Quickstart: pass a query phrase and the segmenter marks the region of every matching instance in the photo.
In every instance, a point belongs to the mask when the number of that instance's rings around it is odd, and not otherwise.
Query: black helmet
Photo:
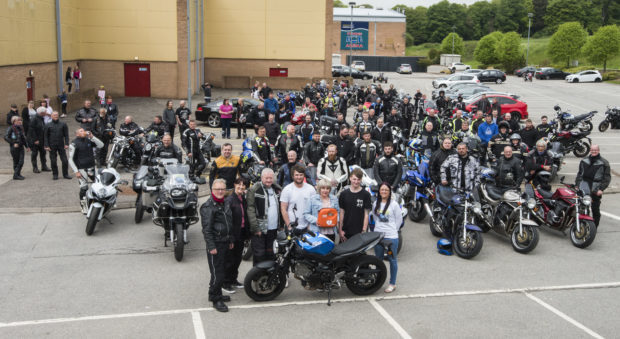
[[[510,127],[508,123],[509,122],[504,121],[501,121],[498,126],[498,130],[499,129],[503,128],[510,129]]]
[[[560,111],[560,109],[561,109],[559,105],[556,104],[554,107],[555,112],[556,111]]]

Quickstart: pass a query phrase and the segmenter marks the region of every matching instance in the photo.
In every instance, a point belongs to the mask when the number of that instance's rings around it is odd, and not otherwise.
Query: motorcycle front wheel
[[[174,254],[175,258],[178,262],[182,261],[184,254],[184,232],[183,223],[177,223],[174,229],[175,233],[174,246]]]
[[[138,224],[142,221],[145,210],[145,209],[142,202],[142,193],[139,193],[139,195],[136,204],[136,209],[134,219],[135,223]]]
[[[455,231],[453,235],[453,244],[454,250],[458,256],[465,259],[469,259],[473,258],[479,254],[482,248],[483,244],[483,240],[482,233],[478,231],[470,230],[466,230],[466,236],[464,240],[463,235],[463,225],[462,218],[458,218],[462,220],[461,221]]]
[[[570,229],[570,238],[573,245],[579,248],[585,248],[592,244],[595,238],[597,232],[597,228],[592,220],[581,220],[580,225],[580,231],[577,230],[576,223],[573,223]]]
[[[355,258],[351,265],[352,269],[346,281],[347,288],[353,293],[357,295],[370,295],[374,293],[383,286],[387,276],[387,269],[383,261],[374,256],[368,255],[362,255],[362,256]]]
[[[574,155],[581,158],[587,156],[589,153],[590,149],[590,145],[587,143],[582,141],[578,141],[573,152]]]
[[[522,235],[518,226],[515,226],[512,232],[511,237],[511,242],[513,249],[517,252],[524,254],[531,252],[537,245],[539,240],[539,234],[537,228],[533,226],[527,225],[522,225],[523,230]]]
[[[94,207],[92,210],[87,223],[85,233],[89,236],[93,234],[95,227],[98,221],[98,217],[101,208]]]
[[[270,272],[264,269],[253,267],[246,275],[244,282],[244,290],[249,297],[255,301],[270,301],[277,297],[284,290],[286,283],[286,276],[277,271]],[[272,278],[271,274],[277,275]]]
[[[242,253],[242,259],[245,261],[247,261],[251,259],[253,255],[251,241],[252,240],[248,239],[244,241],[244,247]]]
[[[600,132],[604,132],[608,129],[610,125],[609,121],[605,120],[600,123],[598,128]]]
[[[443,231],[440,225],[439,226],[439,221],[441,214],[441,212],[437,212],[433,211],[433,218],[429,219],[429,227],[432,234],[437,237],[442,237],[443,235]],[[433,207],[434,206],[431,206],[431,211]]]
[[[414,200],[410,205],[408,208],[408,214],[411,221],[415,222],[419,222],[423,220],[426,216],[427,213],[424,207],[424,202],[421,200]]]

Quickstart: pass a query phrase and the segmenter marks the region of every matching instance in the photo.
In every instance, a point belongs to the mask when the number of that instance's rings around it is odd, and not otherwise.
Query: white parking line
[[[379,305],[375,299],[371,299],[369,298],[368,300],[370,303],[398,333],[401,337],[402,338],[407,339],[411,339],[411,337],[400,325],[381,305]]]
[[[603,337],[569,316],[538,298],[528,293],[524,293],[528,298],[536,302],[573,325],[581,329],[593,337],[599,339],[603,339]]]
[[[196,339],[206,339],[204,328],[201,318],[200,313],[195,311],[191,312],[194,329],[196,337]]]
[[[620,216],[615,215],[604,211],[600,211],[601,215],[605,216],[612,219],[620,221]]]

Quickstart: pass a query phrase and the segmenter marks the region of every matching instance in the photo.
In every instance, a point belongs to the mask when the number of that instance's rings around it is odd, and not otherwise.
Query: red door
[[[150,64],[125,64],[124,67],[125,92],[125,96],[132,97],[150,97]]]
[[[34,86],[35,82],[34,81],[34,77],[27,77],[26,81],[27,97],[27,101],[30,101],[34,99]]]

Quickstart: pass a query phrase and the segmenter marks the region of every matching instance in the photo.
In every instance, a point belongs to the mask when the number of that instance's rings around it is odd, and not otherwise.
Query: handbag
[[[324,228],[330,228],[335,227],[337,226],[338,216],[338,211],[334,208],[323,208],[319,210],[317,221],[317,226]]]

